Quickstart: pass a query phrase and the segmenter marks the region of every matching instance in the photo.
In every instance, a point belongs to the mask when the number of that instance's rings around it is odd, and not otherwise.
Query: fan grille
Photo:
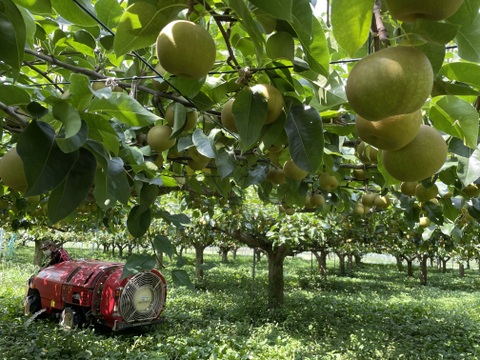
[[[119,310],[122,317],[126,322],[138,322],[156,319],[160,314],[164,306],[165,292],[165,287],[161,278],[153,272],[143,272],[135,275],[127,282],[119,298]]]

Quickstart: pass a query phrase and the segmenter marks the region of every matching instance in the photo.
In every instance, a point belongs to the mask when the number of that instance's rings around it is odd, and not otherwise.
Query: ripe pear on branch
[[[216,46],[214,41],[208,31],[201,26],[192,22],[183,20],[176,20],[166,25],[159,34],[156,43],[156,52],[159,64],[164,69],[172,74],[182,77],[192,79],[200,79],[206,76],[213,66],[216,58]]]
[[[384,49],[364,57],[352,68],[348,77],[346,87],[346,94],[350,105],[354,111],[366,120],[375,121],[387,118],[391,116],[415,112],[420,109],[430,94],[433,86],[434,75],[430,61],[422,51],[417,48],[408,46],[398,46]]]
[[[383,150],[382,155],[383,165],[388,173],[397,180],[407,182],[420,181],[429,177],[436,173],[446,161],[447,151],[447,145],[441,134],[435,128],[425,125],[421,125],[419,132],[413,141],[402,148],[395,150]]]
[[[464,0],[391,0],[386,0],[386,4],[390,14],[398,20],[409,22],[414,22],[418,19],[427,19],[437,21],[446,19],[454,14],[459,9]]]

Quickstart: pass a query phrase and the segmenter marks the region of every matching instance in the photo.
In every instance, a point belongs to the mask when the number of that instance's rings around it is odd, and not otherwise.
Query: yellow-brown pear
[[[356,117],[355,125],[358,137],[365,142],[374,146],[379,149],[386,150],[395,150],[405,146],[414,139],[418,132],[422,123],[422,115],[420,109],[412,113],[396,115],[377,121],[369,121],[358,115]]]
[[[404,147],[397,150],[384,150],[382,153],[383,164],[386,170],[391,176],[400,181],[420,181],[431,176],[439,170],[446,161],[447,151],[447,145],[440,133],[432,127],[422,124],[416,138]]]

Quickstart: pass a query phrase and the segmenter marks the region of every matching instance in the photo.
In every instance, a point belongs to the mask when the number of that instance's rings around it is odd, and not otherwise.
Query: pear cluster
[[[396,179],[402,181],[420,181],[432,175],[439,170],[445,161],[447,153],[447,146],[440,133],[431,127],[424,125],[421,109],[431,92],[433,84],[434,76],[430,61],[420,49],[408,46],[399,46],[384,49],[364,57],[354,66],[349,75],[346,86],[346,94],[350,105],[357,114],[355,122],[357,135],[362,141],[382,151],[382,161],[387,172]]]

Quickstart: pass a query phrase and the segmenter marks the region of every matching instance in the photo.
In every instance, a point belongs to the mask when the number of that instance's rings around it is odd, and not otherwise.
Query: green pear
[[[444,139],[438,131],[432,127],[422,124],[416,138],[404,147],[397,150],[383,150],[382,155],[383,165],[388,173],[397,180],[406,182],[415,181],[420,181],[431,176],[440,169],[446,160],[447,152],[447,146]]]
[[[365,119],[372,121],[384,119],[391,116],[415,112],[420,109],[432,91],[434,75],[431,64],[425,54],[417,48],[408,46],[398,46],[380,50],[361,59],[352,69],[348,77],[346,87],[346,94],[350,105],[354,111]]]
[[[413,22],[418,19],[422,18],[437,21],[446,19],[454,14],[459,9],[463,2],[463,0],[386,0],[386,4],[391,15],[399,20],[407,22]]]
[[[374,146],[379,149],[386,150],[396,150],[406,145],[416,137],[422,123],[422,115],[420,109],[412,113],[396,115],[377,121],[369,121],[358,115],[356,117],[355,125],[358,137],[365,142]]]

